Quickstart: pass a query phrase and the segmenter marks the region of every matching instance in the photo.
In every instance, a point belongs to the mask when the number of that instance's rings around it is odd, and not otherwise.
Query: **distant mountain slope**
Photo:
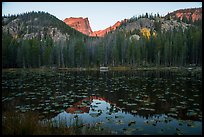
[[[103,30],[95,31],[89,36],[94,36],[103,37],[108,33],[111,31],[117,30],[115,29],[121,25],[121,22],[119,21],[117,21],[114,25],[107,28]]]
[[[129,66],[133,67],[144,66],[184,66],[193,64],[195,66],[202,65],[202,19],[190,23],[175,19],[162,17],[158,15],[147,14],[125,20],[117,23],[106,31],[99,31],[100,34],[105,34],[104,37],[90,37],[72,28],[64,23],[64,22],[49,14],[44,12],[32,12],[19,15],[6,17],[2,17],[2,68],[14,68],[51,67],[66,68],[75,67],[79,68],[84,67],[115,66]]]
[[[122,24],[118,29],[118,31],[126,30],[125,31],[127,34],[128,32],[132,35],[145,36],[149,37],[150,35],[150,31],[153,31],[154,36],[155,35],[160,31],[162,32],[177,29],[182,28],[183,30],[191,26],[191,24],[188,24],[183,22],[179,22],[176,20],[167,20],[162,17],[157,18],[159,17],[148,18],[143,17],[139,18],[132,18],[128,20],[126,21],[128,22],[122,22]],[[146,32],[147,33],[143,33],[144,29]]]
[[[166,16],[162,17],[158,15],[155,14],[154,16],[150,14],[151,15],[146,14],[138,17],[134,16],[133,17],[122,22],[118,30],[125,30],[126,32],[130,32],[132,36],[137,37],[144,35],[146,33],[141,33],[141,30],[144,29],[150,32],[150,30],[154,31],[156,33],[155,34],[159,31],[163,32],[166,31],[183,28],[181,29],[186,29],[191,26],[198,26],[198,27],[202,26],[202,8],[193,8],[189,9],[181,9],[167,14]],[[139,36],[134,36],[137,35]]]
[[[117,21],[114,25],[107,28],[103,30],[94,31],[94,33],[92,30],[90,26],[88,18],[84,18],[80,17],[76,18],[77,17],[72,17],[64,19],[64,22],[69,26],[75,29],[88,36],[97,37],[95,36],[100,37],[104,37],[104,35],[105,35],[109,32],[116,29],[119,25],[120,27],[121,22],[119,21]]]
[[[46,37],[50,37],[54,40],[52,41],[67,40],[71,38],[69,37],[76,36],[85,36],[83,34],[68,26],[62,21],[58,19],[54,16],[48,13],[42,12],[28,12],[30,13],[26,13],[19,15],[15,15],[8,17],[4,16],[3,18],[2,16],[2,31],[10,34],[15,38],[16,38],[28,39],[37,38],[41,40],[46,39]]]
[[[167,14],[166,16],[162,17],[150,16],[152,17],[141,16],[137,18],[138,17],[133,17],[129,19],[124,19],[124,20],[120,22],[121,21],[116,22],[114,25],[107,28],[103,30],[100,30],[92,32],[91,27],[90,27],[88,18],[83,19],[82,17],[78,18],[66,18],[64,21],[67,25],[81,32],[86,35],[94,37],[96,36],[100,37],[104,37],[107,34],[112,31],[114,31],[118,28],[122,28],[126,30],[127,31],[131,31],[131,32],[135,31],[139,31],[143,28],[146,28],[150,30],[152,29],[156,31],[160,30],[163,31],[173,30],[174,28],[178,28],[180,27],[184,29],[185,29],[191,25],[188,25],[197,22],[195,21],[202,20],[202,8],[193,8],[191,9],[181,9]],[[201,24],[200,21],[199,24]]]
[[[165,17],[166,19],[170,18],[173,19],[178,20],[178,19],[183,21],[186,22],[184,21],[188,21],[192,20],[190,21],[194,22],[198,20],[201,20],[202,18],[202,6],[201,8],[197,8],[181,9],[177,10],[167,14]]]

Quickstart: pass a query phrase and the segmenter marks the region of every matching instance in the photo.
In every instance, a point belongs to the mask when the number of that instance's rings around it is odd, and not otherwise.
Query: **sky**
[[[195,8],[202,7],[202,2],[3,2],[2,5],[2,16],[10,14],[10,15],[23,13],[33,11],[44,11],[49,13],[57,17],[58,19],[63,20],[66,18],[73,17],[84,17],[82,18],[88,17],[90,25],[93,31],[100,30],[104,29],[113,25],[118,21],[120,21],[124,19],[128,19],[134,16],[138,16],[147,13],[152,13],[153,15],[158,13],[161,15],[165,15],[169,12],[171,12],[180,9],[191,8]]]

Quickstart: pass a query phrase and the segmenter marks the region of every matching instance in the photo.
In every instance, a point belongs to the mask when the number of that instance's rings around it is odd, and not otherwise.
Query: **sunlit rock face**
[[[69,17],[71,18],[66,18],[64,21],[66,24],[75,29],[86,35],[96,37],[96,36],[99,37],[103,37],[108,33],[113,30],[114,30],[119,26],[121,25],[121,22],[119,21],[114,24],[114,25],[107,28],[103,30],[94,31],[94,33],[92,30],[90,26],[88,18],[84,18],[80,17],[79,18]]]
[[[113,30],[117,30],[115,29],[121,25],[121,22],[119,21],[114,24],[114,25],[107,28],[103,30],[95,31],[89,36],[94,36],[103,37],[108,33]]]
[[[175,17],[180,19],[181,20],[185,17],[188,19],[186,20],[190,20],[191,17],[193,23],[194,21],[202,19],[202,8],[194,8],[192,9],[184,9],[175,11],[171,13],[170,12],[170,16],[173,18]]]
[[[66,24],[75,29],[86,35],[88,35],[88,36],[93,33],[91,28],[89,22],[88,18],[84,18],[80,17],[79,18],[69,17],[71,18],[66,18],[64,21]]]

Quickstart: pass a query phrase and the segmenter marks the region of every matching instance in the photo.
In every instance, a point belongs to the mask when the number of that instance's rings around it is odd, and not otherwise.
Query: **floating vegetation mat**
[[[39,122],[44,124],[49,121],[55,121],[55,127],[57,127],[59,122],[62,121],[68,126],[73,126],[77,122],[84,126],[97,125],[98,129],[96,130],[110,129],[113,134],[141,135],[145,134],[156,135],[164,134],[175,135],[175,134],[182,135],[202,134],[202,77],[195,75],[185,74],[182,75],[176,72],[162,71],[121,71],[123,72],[112,71],[101,73],[97,71],[87,71],[79,72],[75,71],[71,72],[67,71],[59,71],[54,72],[50,71],[23,71],[17,70],[19,71],[8,71],[2,72],[2,111],[7,112],[12,111],[24,114],[28,112],[39,113]]]

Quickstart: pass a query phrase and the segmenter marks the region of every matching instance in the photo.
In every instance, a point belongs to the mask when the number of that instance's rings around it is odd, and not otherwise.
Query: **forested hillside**
[[[175,66],[202,65],[202,23],[194,22],[184,22],[173,19],[165,18],[158,15],[150,15],[146,14],[138,17],[133,17],[122,23],[120,27],[101,38],[95,38],[86,36],[68,26],[62,21],[47,13],[41,12],[32,12],[30,13],[26,13],[19,15],[14,15],[7,17],[2,17],[2,67],[5,68],[17,67],[21,68],[30,67],[63,67],[97,67],[101,65],[104,66],[128,66],[132,67],[155,66]]]
[[[79,40],[84,40],[87,36],[66,25],[64,22],[49,14],[44,12],[31,12],[25,13],[19,15],[15,15],[7,16],[2,17],[2,66],[7,68],[10,67],[30,67],[53,66],[60,65],[64,66],[63,62],[64,57],[63,52],[64,52],[64,48],[68,46],[69,41],[76,42]]]

